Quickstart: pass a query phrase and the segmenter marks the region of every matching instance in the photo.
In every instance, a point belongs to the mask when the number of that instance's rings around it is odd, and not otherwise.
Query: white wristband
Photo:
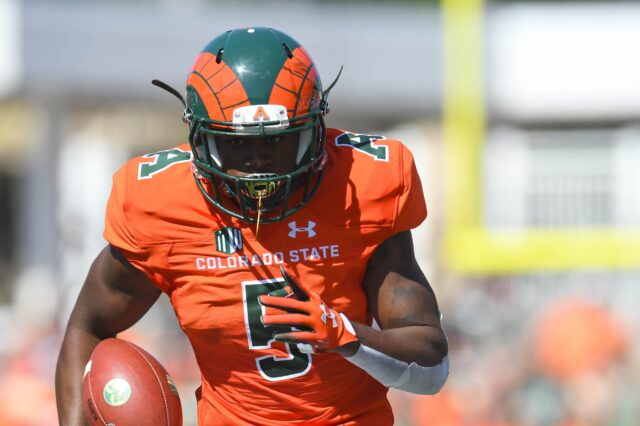
[[[417,394],[436,394],[442,387],[447,379],[449,371],[449,363],[448,356],[445,356],[439,364],[427,367],[420,366],[414,362],[408,363],[398,360],[361,343],[359,350],[353,356],[345,358],[365,371],[382,384],[386,386]]]

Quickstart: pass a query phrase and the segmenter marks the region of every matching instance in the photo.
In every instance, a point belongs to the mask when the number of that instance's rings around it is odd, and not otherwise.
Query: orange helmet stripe
[[[206,107],[210,119],[224,121],[229,121],[231,116],[226,114],[228,109],[250,104],[248,97],[241,83],[231,68],[227,66],[224,62],[216,63],[215,56],[207,52],[203,52],[198,57],[194,65],[192,73],[188,76],[187,84],[193,86],[200,95]]]
[[[293,51],[293,57],[285,62],[276,80],[269,102],[273,104],[288,105],[296,105],[294,110],[288,110],[290,118],[295,116],[304,114],[317,107],[321,96],[319,87],[317,85],[318,78],[317,71],[305,49],[300,46]]]

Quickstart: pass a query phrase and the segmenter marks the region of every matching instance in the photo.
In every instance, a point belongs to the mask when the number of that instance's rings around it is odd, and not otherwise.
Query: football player
[[[95,344],[134,325],[164,292],[168,295],[182,329],[190,339],[202,374],[202,384],[197,392],[199,425],[360,424],[392,425],[394,419],[386,395],[389,387],[420,394],[434,394],[443,386],[448,374],[448,349],[434,292],[416,262],[410,230],[422,222],[427,214],[422,188],[410,151],[399,141],[325,127],[328,89],[323,91],[318,71],[304,47],[283,32],[267,28],[243,28],[228,31],[211,40],[198,56],[187,80],[185,97],[162,82],[153,82],[176,95],[184,104],[183,118],[189,129],[188,144],[134,158],[115,173],[106,216],[105,239],[109,242],[93,263],[70,318],[58,363],[56,383],[60,424],[82,425],[81,383],[85,364]]]

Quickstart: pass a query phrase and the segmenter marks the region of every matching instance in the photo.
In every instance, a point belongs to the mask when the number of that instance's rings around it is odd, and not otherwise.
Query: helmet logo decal
[[[267,121],[271,120],[270,116],[267,113],[263,107],[264,106],[258,106],[255,113],[253,117],[253,121]]]
[[[235,109],[233,113],[233,123],[234,129],[258,134],[264,131],[268,132],[284,130],[289,127],[289,121],[286,108],[281,105],[265,104],[255,105],[243,106]]]
[[[215,232],[216,246],[216,251],[227,254],[232,254],[239,250],[243,248],[242,234],[240,229],[231,227],[225,227]]]
[[[291,238],[296,238],[298,232],[306,232],[308,237],[308,238],[312,238],[317,234],[314,230],[316,223],[313,221],[308,221],[307,227],[297,227],[296,222],[297,221],[293,221],[288,223],[288,225],[291,230],[287,235]]]

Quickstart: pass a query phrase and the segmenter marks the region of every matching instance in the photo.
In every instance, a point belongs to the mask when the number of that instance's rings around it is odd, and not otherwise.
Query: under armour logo
[[[311,238],[317,234],[314,230],[316,223],[312,221],[308,221],[307,227],[297,227],[296,222],[297,221],[293,221],[288,223],[288,225],[291,230],[287,235],[291,238],[296,238],[298,232],[307,232],[308,237]]]
[[[332,328],[336,328],[338,325],[334,311],[328,310],[324,304],[320,304],[320,308],[322,309],[323,313],[321,316],[321,320],[325,325],[327,322],[327,318],[331,318],[332,322]]]

